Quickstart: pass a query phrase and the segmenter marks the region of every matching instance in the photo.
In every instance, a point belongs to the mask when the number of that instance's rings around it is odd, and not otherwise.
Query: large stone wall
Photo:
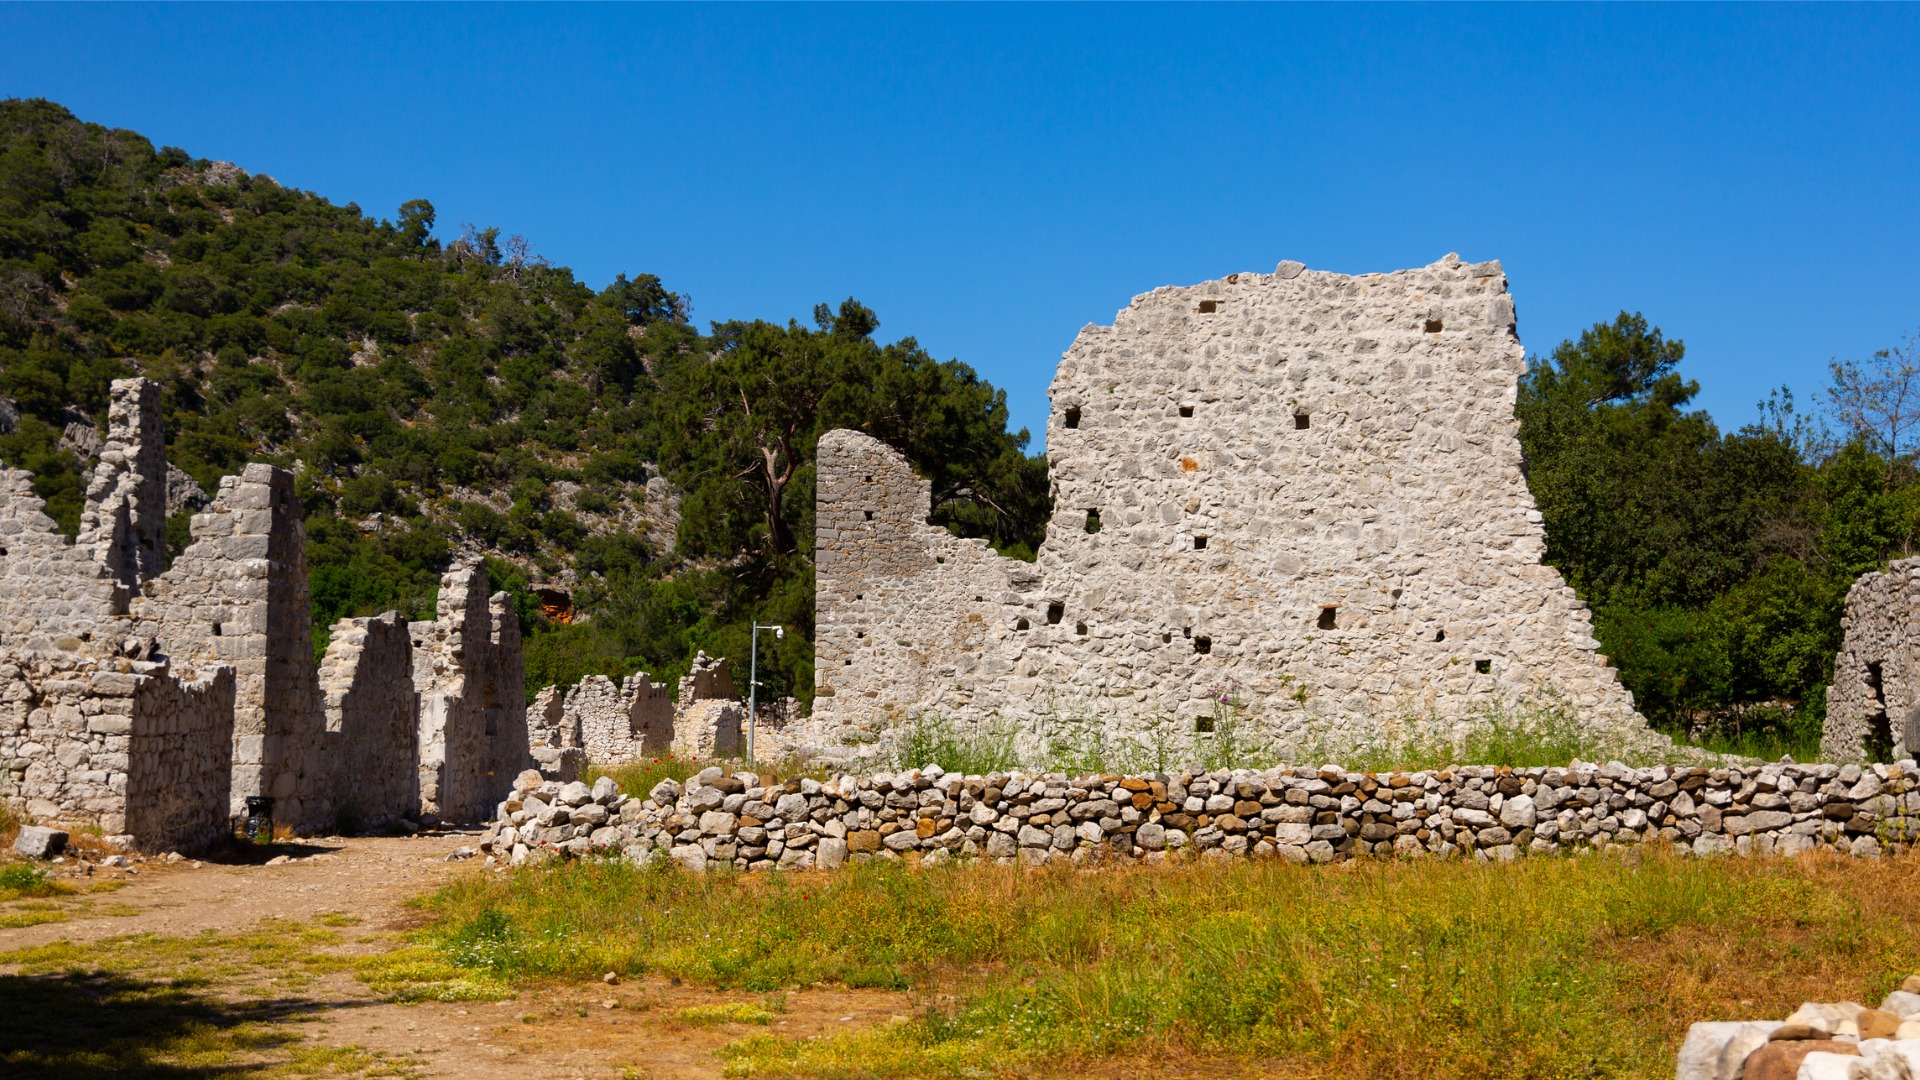
[[[215,665],[194,678],[177,677],[165,663],[51,656],[0,660],[0,758],[7,770],[0,774],[0,797],[32,819],[88,824],[146,851],[192,850],[206,846],[226,830],[234,682],[232,668]]]
[[[419,739],[417,729],[421,701],[412,681],[413,663],[410,629],[395,611],[373,617],[341,619],[334,627],[319,673],[325,708],[325,754],[333,762],[331,802],[335,816],[343,822],[372,828],[414,817],[420,806]]]
[[[459,569],[443,582],[440,619],[407,627],[395,613],[344,622],[321,671],[314,662],[304,533],[292,473],[259,463],[221,481],[217,497],[192,519],[192,542],[170,568],[164,564],[169,483],[157,385],[135,378],[113,383],[106,438],[88,444],[98,454],[75,540],[62,537],[24,471],[0,469],[0,669],[24,673],[4,692],[17,714],[0,718],[1,798],[31,817],[90,821],[148,844],[201,845],[223,830],[207,827],[203,798],[217,787],[223,823],[242,813],[247,796],[271,796],[275,823],[308,833],[429,814],[452,820],[483,820],[528,759],[518,623],[503,594],[487,599],[484,574]],[[33,705],[41,682],[55,687],[56,708]],[[206,740],[215,728],[225,746],[211,767]],[[134,705],[116,690],[130,677]],[[176,503],[197,501],[177,490]]]
[[[929,487],[897,452],[857,432],[831,431],[818,444],[815,733],[822,742],[871,746],[888,728],[916,715],[1011,726],[1032,746],[1084,726],[1108,740],[1182,748],[1223,735],[1324,750],[1457,726],[1496,709],[1566,708],[1597,731],[1646,740],[1646,727],[1593,640],[1589,612],[1543,557],[1542,523],[1523,478],[1513,405],[1524,358],[1501,266],[1447,258],[1424,269],[1349,277],[1297,265],[1139,295],[1109,326],[1088,325],[1065,355],[1052,386],[1048,449],[1055,507],[1037,563],[1018,562],[928,524]]]
[[[675,725],[673,690],[665,684],[655,683],[643,671],[625,679],[617,686],[605,676],[591,675],[566,691],[562,709],[563,725],[591,761],[607,764],[625,763],[662,755],[670,751]]]
[[[684,785],[667,780],[646,793],[623,794],[605,777],[591,790],[524,775],[479,847],[515,865],[533,856],[620,852],[638,860],[668,856],[692,869],[833,869],[850,860],[974,857],[1027,865],[1107,859],[1157,861],[1173,856],[1275,857],[1303,863],[1402,855],[1456,856],[1491,859],[1660,842],[1694,854],[1793,854],[1818,849],[1861,856],[1906,853],[1920,834],[1920,794],[1914,761],[1890,765],[1763,765],[1718,769],[1572,762],[1567,768],[1456,767],[1385,775],[1323,768],[1167,772],[1132,776],[1004,773],[965,776],[936,768],[767,784],[756,774],[707,769]]]
[[[192,542],[168,571],[147,582],[132,606],[134,634],[154,641],[158,653],[195,664],[224,663],[236,667],[237,687],[234,728],[233,813],[242,814],[245,796],[263,795],[275,798],[274,819],[304,832],[331,828],[334,758],[326,752],[324,713],[312,651],[311,613],[300,512],[290,472],[263,464],[250,464],[237,476],[224,477],[209,509],[192,517]]]
[[[1920,558],[1895,561],[1887,571],[1865,574],[1849,589],[1842,622],[1843,644],[1835,660],[1833,680],[1829,690],[1821,751],[1829,760],[1862,761],[1870,748],[1891,749],[1895,758],[1920,750],[1920,617]]]
[[[443,576],[435,621],[411,623],[414,686],[420,696],[419,741],[420,799],[423,812],[445,820],[484,820],[517,774],[531,765],[519,623],[509,596],[504,592],[488,596],[488,578],[482,566],[468,563]]]

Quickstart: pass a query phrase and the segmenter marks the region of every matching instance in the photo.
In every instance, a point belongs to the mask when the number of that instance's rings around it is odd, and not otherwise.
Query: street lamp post
[[[749,724],[747,746],[747,759],[750,764],[755,763],[755,739],[757,727],[757,649],[758,633],[763,630],[773,630],[777,639],[784,639],[784,627],[779,625],[762,625],[754,622],[751,634],[749,692]]]

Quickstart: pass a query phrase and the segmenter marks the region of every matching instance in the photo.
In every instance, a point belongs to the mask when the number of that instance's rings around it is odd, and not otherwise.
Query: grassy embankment
[[[743,1031],[725,1053],[732,1074],[962,1076],[1076,1069],[1097,1060],[1219,1058],[1284,1075],[1464,1077],[1665,1076],[1686,1023],[1707,1018],[1779,1017],[1807,998],[1874,999],[1920,965],[1920,859],[1699,860],[1654,849],[1483,866],[1460,862],[1359,863],[1330,868],[1259,862],[1085,871],[967,866],[925,871],[876,864],[829,875],[699,876],[605,860],[527,870],[452,885],[428,901],[438,918],[426,939],[451,964],[504,984],[649,972],[754,993],[822,982],[914,989],[922,1004],[911,1021],[805,1042]]]

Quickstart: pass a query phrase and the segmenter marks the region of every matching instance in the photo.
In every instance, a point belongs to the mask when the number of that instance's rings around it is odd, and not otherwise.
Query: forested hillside
[[[0,101],[0,390],[18,417],[0,426],[0,460],[30,470],[63,528],[76,526],[86,465],[62,431],[101,422],[109,380],[141,372],[163,383],[171,460],[207,487],[252,459],[295,470],[309,534],[317,636],[339,616],[428,608],[440,573],[460,551],[480,553],[521,600],[532,686],[593,673],[679,675],[695,650],[743,657],[749,620],[783,623],[800,631],[767,643],[769,691],[811,695],[813,449],[819,433],[837,425],[862,429],[900,447],[933,483],[939,521],[1029,558],[1049,512],[1044,459],[1026,455],[1027,433],[1007,434],[1004,396],[960,362],[934,360],[909,337],[882,344],[877,316],[855,300],[817,308],[810,325],[749,320],[694,325],[688,299],[640,272],[595,291],[496,228],[440,229],[429,201],[407,202],[391,222],[128,133],[82,122],[48,101]],[[1698,389],[1677,372],[1684,346],[1625,313],[1533,361],[1518,402],[1529,483],[1546,518],[1550,559],[1595,608],[1597,634],[1647,715],[1669,729],[1800,740],[1818,732],[1846,589],[1858,574],[1910,551],[1920,530],[1920,496],[1901,393],[1920,394],[1911,348],[1836,368],[1820,423],[1776,395],[1763,425],[1725,434],[1689,403]],[[185,543],[185,514],[169,522],[171,544]]]
[[[814,326],[736,321],[695,328],[688,301],[648,274],[623,275],[598,293],[498,229],[467,227],[443,244],[430,202],[408,201],[391,222],[125,132],[82,122],[52,102],[0,101],[0,388],[19,415],[0,440],[0,460],[29,470],[63,528],[77,527],[84,464],[60,436],[70,422],[102,423],[109,381],[140,372],[163,384],[170,459],[207,488],[251,459],[293,468],[305,510],[318,636],[339,616],[428,609],[441,571],[459,551],[481,552],[521,599],[532,685],[644,669],[670,680],[697,650],[744,657],[749,620],[795,626],[762,665],[769,691],[811,697],[813,444],[835,425],[859,428],[895,444],[935,481],[938,518],[1013,553],[1030,552],[1046,513],[1045,461],[1025,455],[1026,434],[1007,434],[1004,396],[960,362],[934,360],[910,338],[880,344],[877,316],[854,300],[815,310]],[[647,480],[665,476],[679,497],[676,544],[667,498],[648,500]],[[529,587],[544,583],[572,597],[544,614]],[[171,544],[186,542],[185,514],[168,523]]]

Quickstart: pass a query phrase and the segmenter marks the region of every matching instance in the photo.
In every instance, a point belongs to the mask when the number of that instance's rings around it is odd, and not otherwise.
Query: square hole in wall
[[[1484,674],[1490,674],[1492,663],[1490,659],[1480,659],[1475,661],[1475,669],[1477,673]]]
[[[1216,300],[1208,299],[1199,301],[1198,308],[1198,312],[1204,314],[1209,314],[1216,313],[1218,309],[1218,303]]]
[[[1443,329],[1443,322],[1439,319],[1426,319],[1424,325],[1424,329],[1426,333],[1433,334],[1441,333]]]
[[[863,511],[865,520],[870,521],[874,520],[874,511],[870,510]]]
[[[1017,620],[1016,626],[1016,630],[1023,631],[1030,629],[1030,625],[1029,620],[1023,617]]]
[[[1089,633],[1087,623],[1080,622],[1076,624],[1076,635],[1081,636],[1085,636]]]
[[[1064,602],[1049,602],[1046,617],[1049,625],[1061,623],[1064,613]]]
[[[1440,629],[1435,632],[1433,639],[1436,642],[1444,642],[1446,639],[1446,635],[1444,629]]]
[[[1296,430],[1305,430],[1310,428],[1310,417],[1308,413],[1304,412],[1297,412],[1294,416],[1294,426]]]
[[[1332,630],[1338,628],[1337,619],[1337,606],[1323,606],[1320,610],[1317,622],[1317,628],[1323,630]]]
[[[1078,429],[1081,417],[1081,410],[1078,406],[1065,408],[1063,415],[1063,426],[1068,429]]]
[[[867,475],[863,478],[865,482],[870,483],[874,482],[874,476],[871,475]]]
[[[1193,647],[1195,654],[1205,655],[1210,654],[1211,646],[1211,641],[1210,637],[1204,636],[1197,636],[1193,638]]]
[[[1172,633],[1170,632],[1164,632],[1161,636],[1163,644],[1171,643],[1172,637]]]
[[[1094,534],[1101,532],[1102,526],[1099,509],[1092,509],[1087,511],[1085,523],[1085,533]]]
[[[1215,729],[1215,719],[1211,716],[1196,717],[1194,730],[1198,733],[1212,733]]]
[[[1206,550],[1208,546],[1208,537],[1203,535],[1197,535],[1193,537],[1193,550]]]
[[[1183,418],[1191,418],[1194,414],[1194,407],[1190,405],[1183,405],[1178,408],[1179,416]]]

